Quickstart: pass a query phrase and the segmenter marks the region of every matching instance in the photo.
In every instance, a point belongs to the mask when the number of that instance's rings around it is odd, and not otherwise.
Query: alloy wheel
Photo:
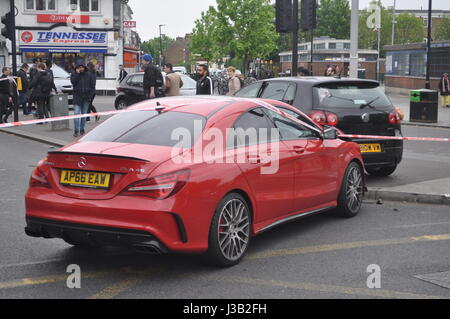
[[[219,217],[218,232],[218,243],[221,252],[225,258],[231,261],[236,261],[243,255],[249,242],[250,232],[250,223],[248,210],[245,204],[239,199],[232,199],[224,205]]]
[[[346,192],[346,197],[348,209],[353,213],[358,212],[362,204],[363,190],[363,183],[361,170],[358,166],[353,166],[348,173],[347,187]]]

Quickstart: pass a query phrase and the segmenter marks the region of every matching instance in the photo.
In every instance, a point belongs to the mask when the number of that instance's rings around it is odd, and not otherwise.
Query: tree
[[[207,12],[201,12],[201,18],[195,21],[195,26],[191,36],[191,44],[190,49],[192,54],[200,56],[208,62],[214,61],[220,58],[220,52],[219,45],[217,40],[218,36],[217,29],[217,12],[214,7],[210,6]]]
[[[228,54],[232,58],[236,57],[244,60],[243,71],[245,72],[248,62],[256,58],[264,58],[268,56],[277,49],[277,45],[278,35],[275,30],[275,25],[272,23],[275,18],[275,10],[270,0],[217,0],[217,39],[220,52],[225,55]]]
[[[350,39],[350,33],[351,11],[348,0],[321,0],[318,6],[317,13],[317,28],[315,32],[317,36],[329,36],[333,38],[340,39]]]
[[[141,44],[141,48],[144,53],[148,53],[152,55],[153,56],[155,60],[159,62],[160,51],[161,47],[160,37],[155,37],[155,38],[145,41]],[[175,42],[175,40],[163,34],[162,37],[163,50],[163,54],[171,44]]]
[[[395,44],[402,44],[417,43],[422,42],[426,36],[426,32],[423,23],[421,19],[411,14],[406,13],[402,13],[396,18],[397,22],[395,36]]]
[[[434,39],[436,41],[441,41],[450,40],[450,18],[443,18],[442,21],[440,21],[436,28]]]

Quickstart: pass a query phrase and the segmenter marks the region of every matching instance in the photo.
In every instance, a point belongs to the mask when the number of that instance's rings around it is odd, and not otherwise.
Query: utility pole
[[[358,78],[358,64],[359,60],[358,55],[358,38],[359,16],[359,0],[352,0],[351,5],[351,34],[350,57],[350,78]]]
[[[160,41],[160,57],[159,62],[161,68],[163,64],[163,46],[162,37],[161,28],[167,25],[161,25],[160,23],[159,27]]]
[[[292,51],[293,49],[292,56],[292,67],[291,76],[297,76],[298,74],[298,44],[299,22],[299,14],[298,16],[299,8],[299,0],[293,0],[293,12],[292,39],[292,47],[293,45]]]
[[[392,45],[396,44],[395,43],[395,33],[396,17],[396,0],[394,0],[393,8],[393,12],[392,15],[393,13],[392,28]]]
[[[430,77],[431,57],[431,42],[432,40],[431,35],[432,15],[432,0],[429,0],[428,17],[428,27],[427,48],[427,53],[426,74],[425,86],[426,90],[431,88]]]

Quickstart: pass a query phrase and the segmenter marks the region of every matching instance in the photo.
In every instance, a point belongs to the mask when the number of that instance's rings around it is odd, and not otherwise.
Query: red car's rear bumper
[[[69,239],[67,241],[106,245],[122,245],[133,246],[138,249],[148,247],[150,252],[153,248],[161,253],[172,251],[176,252],[199,253],[204,252],[208,247],[209,228],[215,204],[202,199],[200,208],[196,205],[196,201],[177,200],[175,196],[165,200],[155,200],[145,197],[117,196],[113,199],[100,201],[96,200],[81,200],[64,197],[56,194],[50,189],[34,187],[29,189],[26,198],[26,233],[30,236],[36,237]]]

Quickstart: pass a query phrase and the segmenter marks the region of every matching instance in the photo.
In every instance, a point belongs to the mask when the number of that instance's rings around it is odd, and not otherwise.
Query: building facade
[[[341,40],[324,37],[314,39],[313,46],[313,75],[318,76],[323,75],[326,68],[330,65],[335,65],[339,67],[342,76],[347,76],[350,62],[350,40]],[[359,58],[359,66],[360,74],[364,74],[364,77],[370,79],[376,79],[378,51],[365,49],[358,50]],[[298,50],[299,60],[298,67],[303,67],[310,70],[311,52],[311,42],[298,44]],[[282,73],[290,73],[292,66],[292,51],[279,53]]]
[[[425,87],[425,81],[427,57],[426,50],[427,43],[414,43],[416,44],[384,46],[386,53],[386,66],[385,85],[392,91],[398,91],[423,88]],[[431,82],[431,87],[437,90],[439,79],[443,73],[450,73],[450,40],[448,41],[432,42],[431,47],[430,72]]]
[[[33,59],[37,57],[48,59],[68,72],[72,72],[77,64],[86,64],[90,62],[94,64],[97,72],[97,91],[109,94],[114,92],[117,82],[119,64],[124,64],[127,60],[127,53],[129,53],[128,60],[137,62],[139,51],[139,38],[132,30],[124,26],[124,21],[131,18],[132,12],[125,0],[15,0],[17,10],[16,21],[17,61],[18,67],[22,63],[32,63]],[[11,65],[11,44],[9,40],[0,38],[0,44],[2,48],[0,52],[0,61],[4,56],[4,64]],[[9,10],[9,0],[0,0],[0,14],[2,15]],[[137,63],[128,63],[129,70],[137,69]]]

